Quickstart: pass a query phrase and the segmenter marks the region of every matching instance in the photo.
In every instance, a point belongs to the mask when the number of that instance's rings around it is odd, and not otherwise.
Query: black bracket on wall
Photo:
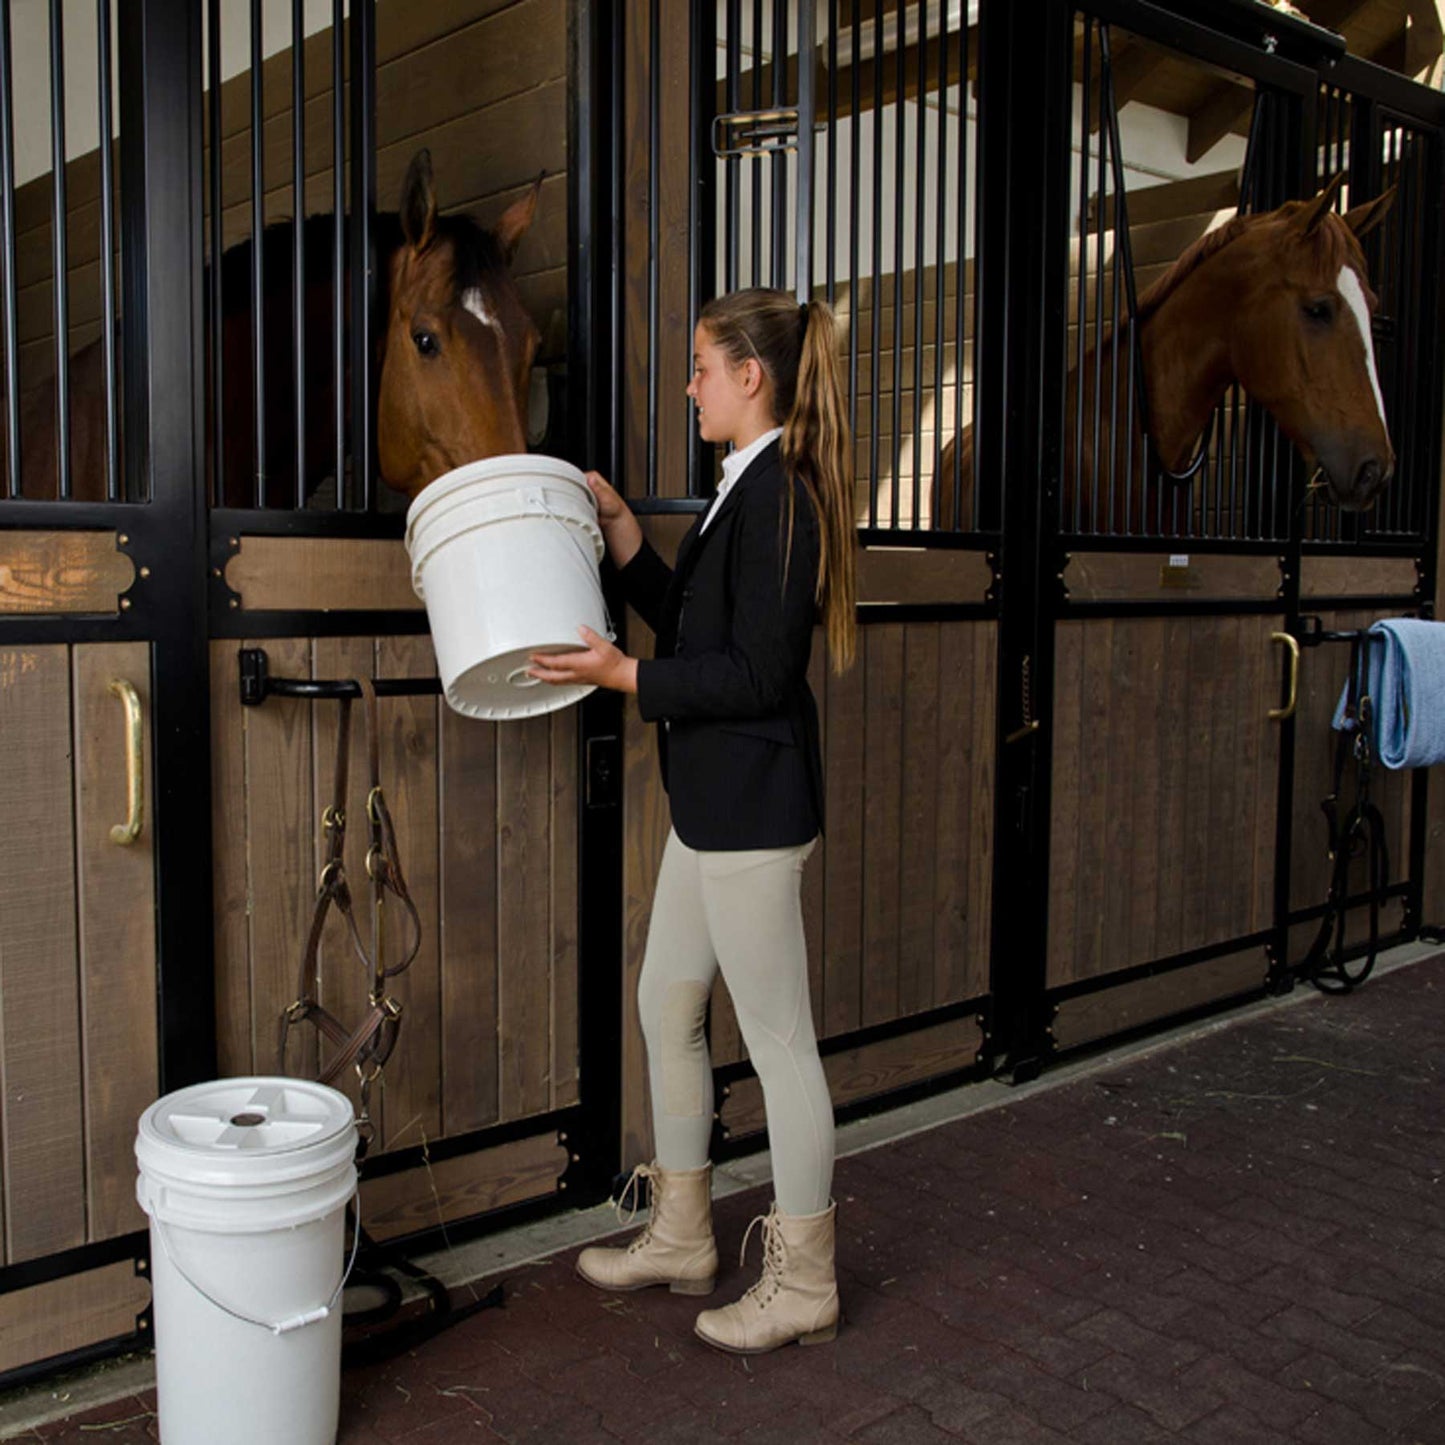
[[[361,687],[354,679],[330,680],[279,678],[270,676],[268,655],[262,648],[243,648],[238,651],[240,698],[244,706],[260,706],[268,697],[277,696],[322,701],[362,697]],[[433,678],[373,679],[373,686],[378,697],[442,695],[441,679]]]

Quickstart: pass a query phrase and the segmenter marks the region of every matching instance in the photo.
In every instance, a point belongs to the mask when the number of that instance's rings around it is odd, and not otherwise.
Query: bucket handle
[[[609,641],[615,641],[617,635],[600,581],[595,560],[575,534],[575,530],[553,511],[547,501],[545,491],[538,489],[529,493],[527,499],[535,505],[562,529],[579,556],[591,587],[598,594],[606,624],[606,636]]]
[[[151,1215],[163,1252],[171,1265],[185,1282],[212,1305],[238,1321],[258,1327],[278,1336],[326,1320],[339,1302],[356,1263],[361,1235],[359,1190],[346,1203],[354,1209],[354,1233],[351,1254],[340,1280],[328,1303],[275,1322],[259,1320],[224,1303],[201,1286],[183,1267],[172,1252],[166,1233],[165,1222],[157,1215]]]

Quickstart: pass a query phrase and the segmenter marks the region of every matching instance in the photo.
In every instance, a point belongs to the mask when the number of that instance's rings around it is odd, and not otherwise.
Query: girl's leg
[[[717,965],[704,908],[697,854],[670,832],[660,867],[638,991],[638,1005],[648,1060],[656,1161],[664,1170],[697,1170],[708,1162],[713,1116],[712,1069],[705,1036],[706,1014]]]
[[[800,890],[802,870],[813,844],[799,847],[699,854],[702,901],[713,946],[736,1010],[741,1031],[764,1092],[776,1201],[787,1215],[814,1215],[829,1208],[834,1151],[833,1112],[812,1023]]]

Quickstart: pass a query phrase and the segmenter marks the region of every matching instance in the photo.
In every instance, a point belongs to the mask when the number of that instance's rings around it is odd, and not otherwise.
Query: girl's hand
[[[621,520],[631,512],[620,495],[597,471],[589,471],[584,475],[597,503],[599,523],[605,528],[610,524]]]
[[[543,682],[555,685],[594,685],[626,693],[636,693],[637,660],[628,656],[609,641],[583,625],[578,631],[586,647],[576,651],[553,654],[533,654],[529,660],[528,674]]]
[[[619,493],[597,471],[589,471],[584,476],[595,499],[598,511],[598,519],[609,554],[614,564],[619,568],[625,566],[642,546],[643,534],[635,516]]]

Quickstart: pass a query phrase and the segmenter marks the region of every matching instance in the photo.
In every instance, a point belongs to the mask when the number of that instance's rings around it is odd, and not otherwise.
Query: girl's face
[[[758,362],[750,358],[739,366],[731,366],[725,354],[714,342],[705,326],[699,322],[694,335],[693,373],[685,393],[696,401],[699,432],[703,440],[720,444],[735,441],[755,408],[761,381],[761,368]]]

